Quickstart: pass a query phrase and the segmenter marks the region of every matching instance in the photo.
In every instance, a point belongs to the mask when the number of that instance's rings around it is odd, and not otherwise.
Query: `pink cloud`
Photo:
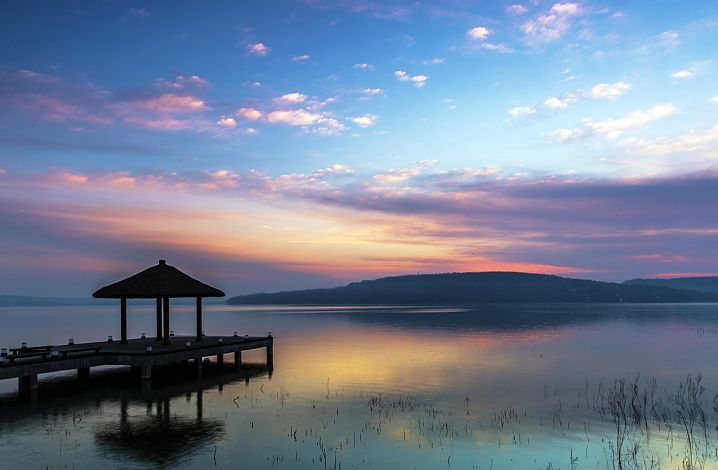
[[[161,79],[157,81],[157,85],[161,87],[177,90],[181,90],[187,88],[191,88],[200,89],[209,86],[209,81],[197,75],[183,75],[181,74],[176,76],[173,80],[169,80]]]
[[[451,265],[462,270],[501,266],[531,268],[605,272],[619,270],[622,278],[636,277],[657,272],[678,274],[710,272],[718,259],[704,248],[718,233],[710,221],[718,217],[715,206],[708,197],[718,186],[718,175],[685,176],[681,178],[638,180],[583,180],[573,177],[514,177],[495,168],[442,169],[430,161],[381,172],[359,172],[340,164],[308,172],[273,176],[261,172],[226,169],[189,173],[80,173],[69,170],[49,175],[35,174],[17,175],[4,183],[8,189],[17,189],[14,196],[43,203],[72,194],[76,201],[78,218],[83,214],[85,201],[100,198],[124,201],[121,210],[133,212],[126,207],[164,207],[165,201],[193,200],[195,192],[216,199],[218,206],[231,206],[234,198],[243,200],[243,207],[274,207],[274,211],[260,210],[256,226],[277,225],[265,219],[270,212],[283,211],[279,221],[293,216],[310,221],[300,237],[322,237],[322,233],[313,229],[325,222],[332,226],[332,239],[355,240],[350,257],[335,256],[343,262],[352,261],[354,268],[360,260],[368,270],[377,269],[378,261],[369,261],[369,256],[381,257],[381,253],[370,250],[360,255],[356,250],[364,246],[389,247],[397,243],[408,249],[408,258],[425,259],[428,252],[436,255],[425,266],[428,271]],[[223,246],[222,230],[209,236],[195,224],[187,225],[205,247]],[[152,220],[146,220],[146,233],[157,237]],[[80,219],[92,229],[98,230],[95,220]],[[233,219],[231,214],[218,216],[216,223]],[[667,219],[676,221],[671,227],[664,226]],[[643,254],[646,246],[652,247],[648,255]],[[114,217],[104,212],[107,222]]]
[[[180,113],[187,113],[203,111],[208,109],[203,100],[189,95],[180,95],[170,93],[138,100],[133,102],[134,105],[154,112],[167,114]]]
[[[250,54],[257,56],[262,57],[266,56],[269,52],[271,48],[260,42],[248,45],[247,48]]]
[[[224,117],[223,115],[217,122],[217,124],[223,127],[230,128],[235,128],[237,124],[234,118],[228,117]]]
[[[255,121],[259,119],[263,116],[262,112],[254,108],[248,107],[244,107],[238,109],[236,113],[238,115],[244,119],[248,120]]]

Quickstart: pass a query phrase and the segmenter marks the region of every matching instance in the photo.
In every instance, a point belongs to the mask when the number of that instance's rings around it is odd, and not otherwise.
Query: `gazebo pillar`
[[[127,301],[126,297],[122,297],[121,300],[121,344],[127,344]]]
[[[163,312],[163,324],[164,330],[163,334],[164,338],[164,344],[169,346],[170,342],[170,328],[169,324],[170,306],[170,301],[169,297],[164,297],[163,300],[164,305]]]
[[[159,341],[163,339],[162,328],[162,300],[160,296],[156,300],[156,340]]]
[[[196,341],[203,341],[202,332],[202,297],[197,297],[196,300]]]

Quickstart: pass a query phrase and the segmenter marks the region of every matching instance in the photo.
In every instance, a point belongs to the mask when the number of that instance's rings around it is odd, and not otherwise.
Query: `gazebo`
[[[99,289],[92,296],[96,298],[119,298],[121,310],[121,344],[127,344],[127,299],[156,299],[156,320],[157,330],[156,339],[170,345],[170,329],[169,325],[170,303],[170,298],[196,298],[196,341],[202,341],[202,297],[222,297],[226,294],[220,290],[199,281],[193,278],[174,267],[167,264],[165,260],[159,260],[158,264],[127,278]]]

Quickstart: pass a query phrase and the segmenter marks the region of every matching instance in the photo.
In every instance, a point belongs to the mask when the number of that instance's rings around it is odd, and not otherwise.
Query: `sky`
[[[95,289],[157,263],[159,258],[232,294],[340,285],[349,281],[393,275],[461,271],[522,271],[614,281],[643,277],[717,274],[718,262],[718,4],[712,1],[427,1],[321,0],[217,2],[90,1],[12,1],[4,3],[0,32],[0,294],[86,296]]]

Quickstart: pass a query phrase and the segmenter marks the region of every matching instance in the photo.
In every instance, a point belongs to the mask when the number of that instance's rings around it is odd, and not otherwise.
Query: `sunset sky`
[[[718,8],[716,1],[564,2],[303,0],[274,2],[10,1],[3,4],[0,32],[0,294],[86,296],[96,288],[156,263],[160,258],[232,294],[337,285],[354,280],[399,274],[457,271],[516,270],[607,280],[654,276],[716,274],[718,267]]]

